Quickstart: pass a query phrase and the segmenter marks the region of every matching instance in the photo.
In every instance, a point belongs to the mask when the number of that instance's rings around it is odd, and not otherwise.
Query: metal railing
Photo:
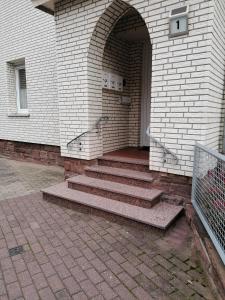
[[[178,158],[174,152],[173,152],[169,149],[157,139],[152,135],[151,134],[150,130],[150,126],[149,126],[146,132],[147,134],[154,143],[159,145],[163,150],[163,163],[166,163],[167,161],[167,157],[166,159],[167,155],[173,156],[172,157],[177,165],[178,161]]]
[[[205,228],[218,252],[224,264],[225,264],[225,156],[224,156],[217,152],[209,149],[199,144],[196,144],[195,149],[195,154],[193,174],[192,201],[193,205]]]
[[[99,118],[94,127],[84,132],[77,136],[67,143],[67,149],[69,145],[76,142],[80,141],[81,138],[87,134],[93,132],[95,130],[97,130],[97,134],[100,131],[102,123],[105,122],[106,122],[110,119],[109,118],[108,116],[103,116]]]

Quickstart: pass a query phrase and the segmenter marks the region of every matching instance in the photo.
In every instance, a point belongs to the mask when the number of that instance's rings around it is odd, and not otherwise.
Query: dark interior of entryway
[[[103,72],[108,72],[116,74],[123,78],[123,92],[114,91],[109,89],[103,89],[102,98],[102,114],[109,117],[109,121],[103,127],[102,135],[103,145],[103,153],[110,153],[114,150],[116,154],[138,157],[142,156],[148,159],[149,151],[144,151],[149,149],[150,142],[146,132],[150,122],[151,88],[151,72],[152,50],[148,29],[144,21],[136,9],[130,8],[117,22],[107,40],[104,51],[102,63]],[[121,100],[124,96],[130,98],[130,104],[123,104]]]

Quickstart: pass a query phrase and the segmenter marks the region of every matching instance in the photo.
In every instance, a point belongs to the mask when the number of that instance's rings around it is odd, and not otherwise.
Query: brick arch
[[[93,124],[99,116],[100,118],[102,114],[102,63],[104,52],[105,46],[109,37],[119,20],[131,9],[135,9],[137,13],[145,23],[147,29],[148,31],[148,27],[141,15],[141,13],[133,6],[129,4],[129,0],[127,2],[120,0],[114,0],[106,9],[103,14],[99,18],[94,28],[90,41],[88,49],[87,62],[88,93],[89,105],[89,110],[95,113],[89,115],[89,121]],[[102,146],[102,141],[99,141],[98,148]],[[150,34],[149,36],[149,42],[150,40]]]
[[[95,66],[96,67],[94,73],[96,73],[97,65],[100,67],[98,63],[102,61],[105,45],[109,36],[118,22],[126,13],[130,9],[135,9],[137,13],[143,20],[145,24],[146,24],[140,13],[135,7],[124,1],[120,0],[114,0],[108,7],[100,17],[96,24],[93,32],[91,38],[90,43],[88,49],[88,66],[89,76],[91,73],[91,69]],[[150,40],[150,35],[149,38]]]

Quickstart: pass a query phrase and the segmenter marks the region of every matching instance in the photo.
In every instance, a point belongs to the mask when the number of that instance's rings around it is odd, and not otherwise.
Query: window
[[[16,93],[17,105],[17,109],[19,113],[28,113],[27,94],[26,75],[25,65],[15,66],[15,70],[16,88]]]

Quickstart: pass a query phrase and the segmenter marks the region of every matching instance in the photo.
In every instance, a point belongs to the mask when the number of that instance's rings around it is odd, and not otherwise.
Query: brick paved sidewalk
[[[184,218],[179,219],[176,224],[165,233],[155,229],[132,222],[118,220],[117,224],[102,217],[88,214],[83,211],[74,211],[43,201],[40,193],[0,202],[0,299],[44,299],[48,300],[55,299],[108,299],[143,299],[180,299],[214,299],[210,292],[201,269],[191,261],[190,256],[191,233]],[[24,253],[13,256],[9,256],[9,249],[20,245],[24,246]]]
[[[14,197],[26,195],[36,191],[40,191],[40,189],[44,188],[59,182],[63,181],[64,177],[64,169],[56,166],[49,166],[19,161],[12,160],[2,156],[0,156],[0,201]]]

